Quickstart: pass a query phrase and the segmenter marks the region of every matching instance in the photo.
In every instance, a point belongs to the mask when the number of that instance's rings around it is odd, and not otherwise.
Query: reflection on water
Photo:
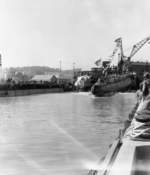
[[[123,121],[127,118],[128,114],[136,102],[134,94],[120,94],[110,97],[95,98],[87,93],[67,93],[63,94],[49,94],[30,96],[2,98],[0,100],[0,174],[19,175],[27,175],[25,174],[34,175],[42,174],[65,175],[82,175],[88,172],[89,161],[95,163],[107,152],[108,146],[118,134],[118,129],[123,126]]]

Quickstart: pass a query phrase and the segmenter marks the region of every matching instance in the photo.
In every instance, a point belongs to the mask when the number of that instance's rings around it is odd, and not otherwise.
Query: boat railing
[[[88,174],[89,175],[107,175],[113,163],[115,158],[116,158],[117,154],[118,153],[120,149],[122,144],[122,140],[125,133],[125,132],[129,126],[133,118],[138,107],[139,103],[137,102],[132,111],[129,113],[128,118],[124,123],[124,128],[119,130],[119,134],[117,138],[115,140],[113,144],[111,144],[109,149],[105,157],[104,158],[103,162],[100,165],[100,170],[90,170]]]
[[[100,165],[100,169],[98,170],[90,170],[88,174],[89,175],[106,175],[110,168],[112,164],[112,163],[116,156],[120,148],[122,143],[121,138],[122,137],[117,137],[119,138],[115,140],[113,144],[111,144],[107,154],[104,159],[102,163]]]

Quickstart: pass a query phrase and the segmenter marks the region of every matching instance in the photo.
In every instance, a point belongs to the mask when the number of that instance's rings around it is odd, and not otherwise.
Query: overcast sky
[[[62,60],[62,69],[68,69],[73,67],[73,62],[75,62],[75,66],[86,69],[94,66],[94,61],[100,57],[106,58],[111,55],[115,45],[114,41],[116,38],[121,36],[123,39],[123,46],[128,56],[130,52],[131,46],[142,39],[150,35],[150,0],[0,0],[0,51],[2,54],[3,67],[18,66],[30,66],[35,65],[55,67],[59,67],[59,61]],[[133,59],[145,59],[150,61],[150,45],[146,44]]]

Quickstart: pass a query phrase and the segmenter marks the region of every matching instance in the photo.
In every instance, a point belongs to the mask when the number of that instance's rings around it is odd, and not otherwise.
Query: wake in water
[[[91,157],[91,159],[98,160],[98,159],[97,155],[96,155],[84,145],[75,138],[70,134],[63,128],[61,127],[55,122],[51,120],[50,123],[52,125],[61,133],[71,140],[78,148],[79,149],[81,150],[79,151],[83,150],[83,152],[87,152],[85,153]]]
[[[88,96],[92,93],[90,92],[73,92],[73,94],[78,95]]]
[[[93,168],[98,168],[99,170],[98,166],[99,168],[98,161],[99,159],[97,155],[90,150],[84,145],[71,135],[63,128],[61,127],[55,122],[51,120],[50,123],[51,124],[62,134],[64,135],[75,144],[80,151],[82,150],[85,153],[89,156],[89,159],[83,160],[83,159],[78,160],[78,168],[81,167],[83,168],[81,169],[88,171],[92,169]]]

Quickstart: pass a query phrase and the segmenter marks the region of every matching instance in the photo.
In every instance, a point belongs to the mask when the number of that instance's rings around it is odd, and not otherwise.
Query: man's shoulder
[[[144,85],[145,84],[150,86],[150,80],[149,79],[147,80],[143,80],[140,84],[140,85]]]

